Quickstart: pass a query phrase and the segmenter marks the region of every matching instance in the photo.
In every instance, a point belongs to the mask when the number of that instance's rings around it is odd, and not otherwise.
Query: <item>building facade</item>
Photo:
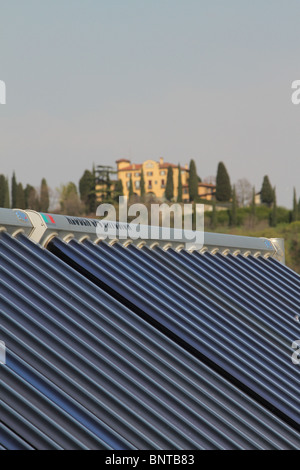
[[[164,198],[166,189],[168,168],[172,166],[173,172],[173,177],[174,199],[176,202],[178,195],[178,165],[166,162],[162,157],[157,161],[149,159],[141,163],[131,163],[130,160],[123,158],[116,161],[117,171],[111,169],[113,167],[99,167],[97,182],[96,187],[96,195],[99,202],[108,198],[118,193],[117,181],[122,181],[123,195],[129,197],[130,180],[132,180],[133,192],[136,196],[141,196],[141,177],[142,171],[144,176],[145,190],[145,194],[152,194],[160,199]],[[215,192],[216,188],[215,184],[198,182],[198,197],[210,201],[215,198]],[[189,202],[189,189],[188,185],[189,173],[188,164],[181,166],[182,202]],[[107,177],[106,173],[110,173],[113,177]]]
[[[215,197],[216,186],[214,184],[210,183],[205,183],[199,182],[198,185],[198,194],[199,198],[204,199],[210,201],[214,199]],[[188,184],[184,184],[186,185],[183,185],[183,202],[185,202],[189,201],[189,189]]]
[[[141,195],[141,174],[143,170],[145,185],[145,194],[152,194],[159,198],[163,198],[165,194],[168,168],[172,166],[173,172],[174,198],[176,201],[178,194],[178,166],[170,163],[164,162],[163,158],[161,157],[158,162],[154,160],[147,160],[141,164],[132,164],[130,160],[126,159],[120,159],[116,161],[117,167],[117,179],[122,181],[124,195],[128,197],[129,193],[130,179],[132,179],[134,193],[139,196]],[[182,186],[185,186],[188,182],[188,174],[189,176],[188,164],[181,168],[181,174]]]

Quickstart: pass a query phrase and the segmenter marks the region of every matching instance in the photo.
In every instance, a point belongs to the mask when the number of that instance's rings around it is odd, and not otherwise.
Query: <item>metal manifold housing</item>
[[[67,242],[74,237],[79,241],[87,238],[96,243],[106,239],[111,244],[119,242],[125,246],[132,243],[138,246],[148,245],[150,248],[158,245],[164,249],[171,247],[178,251],[184,248],[186,243],[190,238],[177,238],[175,229],[170,229],[168,238],[164,236],[160,227],[156,237],[136,238],[130,236],[130,225],[111,221],[46,213],[40,213],[32,210],[6,209],[0,208],[0,231],[6,231],[14,237],[22,233],[34,242],[44,247],[54,237],[58,237]],[[224,255],[231,254],[235,255],[272,257],[285,265],[284,240],[277,238],[252,237],[204,232],[203,245],[199,252],[208,251],[213,254],[220,253]],[[124,238],[124,231],[128,234]],[[151,227],[146,227],[150,232]],[[192,247],[189,251],[194,251]]]

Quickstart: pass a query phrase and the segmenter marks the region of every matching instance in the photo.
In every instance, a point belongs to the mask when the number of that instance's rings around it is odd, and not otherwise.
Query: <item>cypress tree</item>
[[[93,168],[91,181],[90,190],[88,197],[88,210],[90,213],[94,213],[96,210],[97,201],[96,196],[96,175],[95,168]]]
[[[223,162],[220,162],[218,165],[216,180],[216,199],[219,201],[226,202],[230,200],[231,198],[231,187],[229,175]]]
[[[270,214],[270,226],[272,227],[276,227],[277,223],[277,206],[276,197],[276,193],[275,186],[272,190],[272,195],[273,203],[272,210]]]
[[[18,183],[20,184],[17,184],[16,193],[16,208],[21,209],[25,209],[25,196],[23,187],[22,183]]]
[[[80,198],[83,203],[87,206],[88,206],[88,199],[92,186],[93,175],[92,175],[91,171],[87,170],[85,170],[82,176],[79,181],[79,188]]]
[[[94,212],[95,210],[96,201],[95,182],[95,169],[94,166],[92,172],[88,170],[85,170],[82,176],[79,181],[79,188],[80,198],[84,205],[87,212]]]
[[[269,179],[267,175],[265,175],[263,181],[261,191],[261,199],[262,203],[266,204],[270,207],[274,200],[274,192],[270,183]]]
[[[293,194],[293,206],[292,217],[292,221],[297,221],[298,219],[298,209],[296,193],[296,189],[294,187]]]
[[[36,191],[34,187],[28,184],[27,185],[24,191],[25,201],[25,205],[26,209],[30,209],[34,210],[39,211],[40,209],[39,199]]]
[[[179,163],[178,166],[178,189],[177,202],[182,202],[182,183],[181,168]]]
[[[130,175],[129,191],[129,198],[133,196],[134,195],[133,184],[132,179],[132,175]]]
[[[256,212],[256,208],[255,191],[255,187],[253,187],[252,192],[252,197],[250,211],[250,223],[252,227],[255,225]]]
[[[119,197],[122,196],[123,196],[123,185],[122,180],[117,180],[115,187],[115,193],[114,200],[117,202],[119,202]]]
[[[251,216],[254,217],[256,216],[256,206],[255,191],[255,187],[253,187],[252,193],[251,210]]]
[[[213,201],[212,210],[211,227],[213,229],[215,229],[217,225],[217,216],[216,205],[215,201]]]
[[[6,208],[10,208],[10,199],[9,186],[9,182],[8,178],[6,178],[5,183],[5,196],[4,203],[3,207]]]
[[[6,179],[4,175],[2,173],[0,176],[0,207],[4,207],[5,198],[6,186]]]
[[[193,159],[190,161],[189,170],[189,179],[188,183],[189,189],[189,197],[190,201],[196,201],[198,197],[198,178],[197,174],[196,165]]]
[[[172,166],[169,166],[168,168],[167,177],[166,188],[165,192],[165,196],[168,201],[170,201],[173,199],[174,195],[173,173],[173,169]]]
[[[90,191],[88,195],[88,208],[89,212],[94,213],[96,210],[96,173],[95,166],[93,163],[93,165],[90,182]]]
[[[233,186],[232,195],[232,204],[230,218],[230,222],[231,226],[236,226],[237,224],[237,208],[236,193],[235,186]]]
[[[140,192],[141,196],[144,196],[145,194],[145,182],[143,168],[141,170],[140,188]]]
[[[47,212],[49,207],[49,195],[47,183],[45,178],[43,178],[41,182],[40,199],[40,211],[43,212]]]
[[[29,204],[29,195],[31,191],[34,188],[29,184],[27,184],[24,190],[25,203],[25,207],[28,209],[30,209]]]
[[[17,185],[16,176],[14,171],[13,174],[11,182],[11,192],[12,208],[16,208],[16,201]]]

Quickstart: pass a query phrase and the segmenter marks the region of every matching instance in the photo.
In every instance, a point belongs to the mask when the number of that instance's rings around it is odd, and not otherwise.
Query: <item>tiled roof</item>
[[[130,163],[130,160],[123,158],[116,160],[116,163],[126,162]]]
[[[130,165],[125,167],[118,170],[119,171],[130,171],[141,170],[141,169],[143,165],[141,164],[132,164]],[[168,169],[169,167],[176,168],[179,166],[171,163],[166,163],[168,162],[162,164],[158,164],[160,170],[164,169]],[[184,171],[190,171],[184,167],[181,167],[181,170]],[[150,168],[149,170],[151,170]]]
[[[142,168],[142,164],[134,164],[127,166],[118,170],[119,171],[131,171],[140,170]]]

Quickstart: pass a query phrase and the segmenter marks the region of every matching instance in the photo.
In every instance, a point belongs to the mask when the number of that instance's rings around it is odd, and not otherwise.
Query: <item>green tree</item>
[[[47,212],[49,207],[49,195],[48,186],[45,178],[43,178],[41,182],[40,197],[40,211],[43,212]]]
[[[73,182],[70,182],[66,185],[62,186],[60,193],[60,200],[61,210],[64,214],[72,216],[77,216],[81,215],[84,211],[84,206],[79,197],[76,186]]]
[[[189,170],[189,178],[188,183],[189,193],[189,197],[190,201],[196,201],[198,197],[198,178],[197,174],[196,165],[193,159],[190,161]]]
[[[113,202],[114,192],[113,188],[115,184],[114,180],[110,177],[118,173],[114,169],[113,171],[113,167],[104,165],[98,165],[95,171],[95,188],[97,184],[97,199],[95,190],[95,197],[94,199],[96,207],[96,199],[101,200],[101,202],[109,202],[109,203]]]
[[[173,169],[171,165],[168,168],[167,177],[166,188],[165,192],[165,196],[168,201],[170,201],[173,199],[174,195],[174,191],[173,174]]]
[[[292,216],[292,220],[293,222],[298,220],[298,206],[297,201],[296,190],[294,187],[293,194],[293,205]]]
[[[13,174],[11,182],[11,194],[12,208],[16,208],[16,204],[17,190],[17,182],[15,172],[13,172]]]
[[[145,182],[143,168],[141,170],[140,188],[140,192],[141,196],[144,196],[145,194]]]
[[[129,198],[131,198],[134,194],[133,185],[132,176],[130,173],[129,189]]]
[[[22,183],[18,183],[20,184],[17,184],[16,193],[16,205],[15,207],[19,209],[24,209],[26,208],[25,203],[25,196],[23,187]]]
[[[263,181],[261,191],[261,202],[268,205],[270,207],[274,200],[274,192],[270,183],[269,178],[267,175],[265,175]]]
[[[225,202],[230,201],[231,197],[231,187],[229,175],[223,162],[220,162],[218,165],[216,180],[216,199],[221,202]]]
[[[237,225],[237,206],[236,193],[235,186],[233,186],[232,195],[232,200],[230,216],[230,225],[233,227]]]
[[[182,202],[182,192],[183,194],[182,186],[182,182],[181,167],[179,163],[178,165],[178,189],[177,202]]]

